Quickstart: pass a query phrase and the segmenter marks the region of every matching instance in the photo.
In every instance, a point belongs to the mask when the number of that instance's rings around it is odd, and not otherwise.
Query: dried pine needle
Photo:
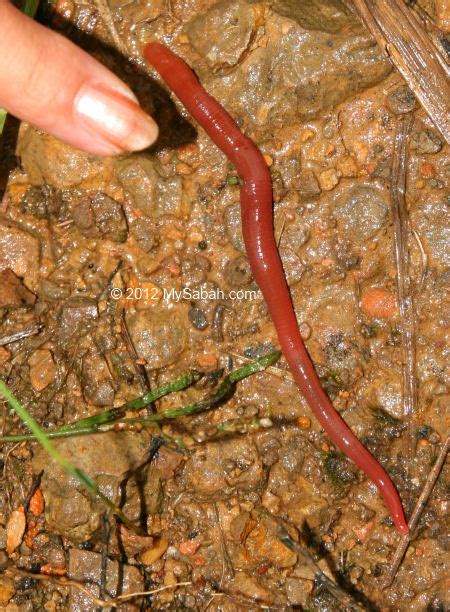
[[[405,79],[411,89],[445,140],[450,144],[450,87],[446,72],[435,46],[416,17],[402,0],[352,0],[353,6],[381,47]]]

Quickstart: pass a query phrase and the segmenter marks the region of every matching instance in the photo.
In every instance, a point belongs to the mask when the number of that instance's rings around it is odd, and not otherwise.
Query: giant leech
[[[337,412],[323,389],[301,336],[273,231],[273,197],[271,176],[261,152],[251,140],[243,134],[233,119],[221,105],[205,91],[189,66],[166,46],[154,42],[147,45],[144,50],[145,57],[209,136],[235,166],[243,183],[240,197],[243,234],[247,254],[254,277],[260,288],[267,304],[285,358],[300,389],[311,409],[330,438],[376,485],[384,499],[398,531],[403,534],[409,533],[399,495],[385,470],[357,438]]]

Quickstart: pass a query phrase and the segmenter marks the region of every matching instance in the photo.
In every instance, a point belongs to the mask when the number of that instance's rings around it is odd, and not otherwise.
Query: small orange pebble
[[[45,502],[44,501],[44,497],[40,488],[37,488],[30,500],[29,505],[29,509],[32,514],[37,517],[41,515],[44,509]]]
[[[195,554],[199,548],[201,544],[192,540],[186,540],[180,544],[178,548],[179,548],[180,553],[187,556],[191,556]]]
[[[301,142],[305,143],[313,139],[316,135],[314,131],[310,128],[308,128],[304,130],[301,136]]]
[[[323,539],[326,543],[331,543],[333,540],[332,536],[328,534],[326,534]]]
[[[418,446],[423,447],[425,447],[429,445],[429,444],[428,440],[424,439],[420,439],[418,443]]]
[[[270,155],[266,154],[263,155],[263,156],[266,163],[268,167],[271,167],[273,164],[273,159]]]
[[[416,550],[416,555],[420,557],[423,556],[423,549],[419,547]]]
[[[40,567],[40,572],[41,574],[58,576],[63,576],[67,573],[67,569],[63,568],[57,568],[53,566],[49,563],[45,564]]]
[[[321,447],[324,452],[328,452],[330,450],[330,446],[326,443],[323,443]]]
[[[216,355],[212,354],[201,354],[196,357],[196,362],[201,368],[210,369],[215,369],[217,368],[218,360]]]
[[[310,428],[311,424],[311,420],[306,416],[300,416],[296,421],[297,426],[301,429],[305,430]]]
[[[364,543],[368,541],[372,536],[373,532],[375,528],[375,521],[372,519],[360,527],[352,527],[352,531],[353,531],[360,542]]]
[[[422,162],[421,166],[420,167],[420,172],[423,178],[433,178],[436,176],[436,172],[434,167],[431,163],[427,162]]]
[[[390,319],[397,313],[397,305],[395,296],[393,293],[381,288],[373,288],[365,291],[361,301],[361,310],[372,318],[379,318]]]
[[[196,556],[198,557],[193,557],[193,563],[196,565],[201,566],[205,565],[206,561],[203,556]]]
[[[35,537],[39,534],[40,528],[36,521],[30,519],[27,523],[27,530],[24,537],[24,541],[28,548],[33,549],[33,541]]]
[[[415,184],[416,188],[418,189],[422,189],[424,188],[426,184],[424,180],[417,180]]]

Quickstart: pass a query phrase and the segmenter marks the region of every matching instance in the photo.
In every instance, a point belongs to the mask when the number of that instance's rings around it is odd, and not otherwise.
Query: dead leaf
[[[21,544],[26,527],[25,509],[21,506],[12,512],[7,525],[7,550],[9,557],[13,552]]]

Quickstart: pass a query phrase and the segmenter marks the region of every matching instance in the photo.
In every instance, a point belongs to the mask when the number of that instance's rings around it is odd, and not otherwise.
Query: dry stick
[[[21,331],[6,336],[0,337],[0,346],[7,345],[29,337],[37,334],[45,326],[42,324],[35,324]]]
[[[417,501],[408,523],[411,535],[417,526],[418,522],[432,492],[443,466],[450,447],[450,438],[448,437],[442,447],[436,462],[429,474],[423,489]],[[391,585],[396,575],[411,540],[408,534],[402,537],[398,545],[386,578],[383,584],[384,589]]]
[[[450,89],[446,73],[436,53],[434,46],[421,25],[402,0],[352,0],[353,6],[381,47],[402,75],[437,128],[446,141],[450,144],[450,115],[449,111]]]
[[[417,405],[416,370],[415,314],[413,300],[411,279],[409,274],[410,262],[410,257],[408,245],[409,229],[409,221],[405,199],[407,160],[407,144],[413,121],[413,114],[408,114],[400,118],[396,132],[393,157],[391,185],[391,200],[394,223],[395,241],[395,253],[397,273],[397,290],[401,322],[402,356],[402,381],[403,417],[407,424],[408,431],[405,440],[405,455],[411,463],[414,455],[414,417]]]
[[[173,589],[184,586],[190,586],[193,582],[181,582],[176,584],[163,586],[150,591],[137,592],[128,594],[121,595],[113,599],[106,601],[97,597],[83,584],[68,578],[42,574],[36,574],[19,569],[20,568],[10,568],[6,569],[5,574],[17,575],[30,578],[41,581],[49,581],[60,586],[67,587],[73,587],[81,591],[89,597],[97,607],[108,608],[119,605],[125,601],[139,597],[143,597],[149,595],[153,595],[164,590]]]

